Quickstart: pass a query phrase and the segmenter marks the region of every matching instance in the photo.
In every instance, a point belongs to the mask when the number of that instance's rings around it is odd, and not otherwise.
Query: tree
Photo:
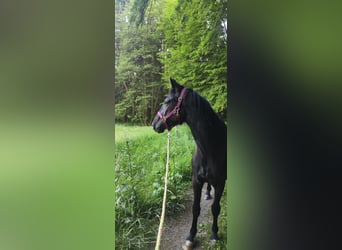
[[[227,108],[227,0],[196,0],[188,1],[166,0],[116,0],[115,53],[115,81],[116,121],[137,123],[145,125],[150,124],[168,88],[168,80],[171,76],[181,83],[201,93],[212,105],[224,120]]]
[[[162,21],[159,28],[164,34],[165,39],[163,51],[159,55],[161,61],[164,65],[163,79],[167,79],[170,75],[184,84],[197,90],[206,97],[216,111],[220,113],[222,117],[225,117],[227,106],[227,0],[215,1],[204,0],[180,1],[176,4],[174,0],[166,0]]]
[[[160,19],[160,9],[157,4],[151,13],[152,14],[145,18],[144,25],[138,26],[132,25],[129,21],[132,14],[129,2],[122,13],[119,23],[120,29],[119,50],[115,50],[120,54],[115,58],[117,59],[116,66],[115,92],[116,96],[116,121],[131,122],[146,125],[150,124],[155,113],[163,97],[164,87],[161,83],[161,64],[157,58],[157,54],[161,49],[161,32],[157,30],[157,23]]]

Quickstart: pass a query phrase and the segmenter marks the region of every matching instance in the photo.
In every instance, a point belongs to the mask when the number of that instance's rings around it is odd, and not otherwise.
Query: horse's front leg
[[[203,182],[199,182],[193,175],[192,181],[194,196],[192,211],[193,215],[192,223],[189,235],[186,239],[186,242],[182,249],[192,249],[192,248],[197,231],[197,223],[198,217],[200,213],[200,205],[201,195],[203,184]]]

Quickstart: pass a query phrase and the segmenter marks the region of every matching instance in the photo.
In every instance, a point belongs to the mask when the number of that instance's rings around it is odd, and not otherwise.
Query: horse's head
[[[170,82],[172,87],[168,95],[165,99],[163,104],[160,109],[157,113],[152,123],[153,128],[156,132],[161,133],[166,129],[171,130],[175,126],[180,124],[184,122],[185,113],[183,107],[182,109],[183,104],[183,100],[186,90],[183,86],[179,85],[174,79],[170,78]]]

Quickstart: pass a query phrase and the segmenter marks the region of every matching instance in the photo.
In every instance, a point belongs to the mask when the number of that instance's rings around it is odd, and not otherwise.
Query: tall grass
[[[116,218],[115,223],[116,249],[149,249],[155,241],[161,208],[164,180],[166,157],[166,145],[167,140],[166,133],[162,134],[157,134],[149,127],[138,127],[122,125],[116,125],[115,130],[116,141],[115,160],[115,173],[116,199],[115,210]],[[191,158],[194,151],[194,144],[190,130],[187,126],[178,126],[177,129],[173,129],[171,133],[170,168],[168,190],[167,209],[167,215],[181,210],[184,197],[184,189],[190,186],[191,176]]]

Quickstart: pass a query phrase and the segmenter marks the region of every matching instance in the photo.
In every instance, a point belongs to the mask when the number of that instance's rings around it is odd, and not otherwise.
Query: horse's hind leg
[[[218,218],[220,211],[220,201],[224,188],[224,183],[223,185],[219,185],[215,186],[215,196],[214,201],[212,207],[213,220],[212,231],[211,240],[218,240]]]
[[[205,200],[208,200],[212,198],[210,193],[211,191],[211,186],[208,182],[207,184],[207,190],[204,197]]]
[[[201,193],[203,185],[203,182],[199,182],[194,176],[192,181],[193,187],[194,197],[192,211],[193,215],[192,224],[189,235],[186,239],[186,243],[183,247],[183,249],[191,249],[194,242],[194,239],[197,232],[197,223],[198,217],[200,213],[200,207]]]

